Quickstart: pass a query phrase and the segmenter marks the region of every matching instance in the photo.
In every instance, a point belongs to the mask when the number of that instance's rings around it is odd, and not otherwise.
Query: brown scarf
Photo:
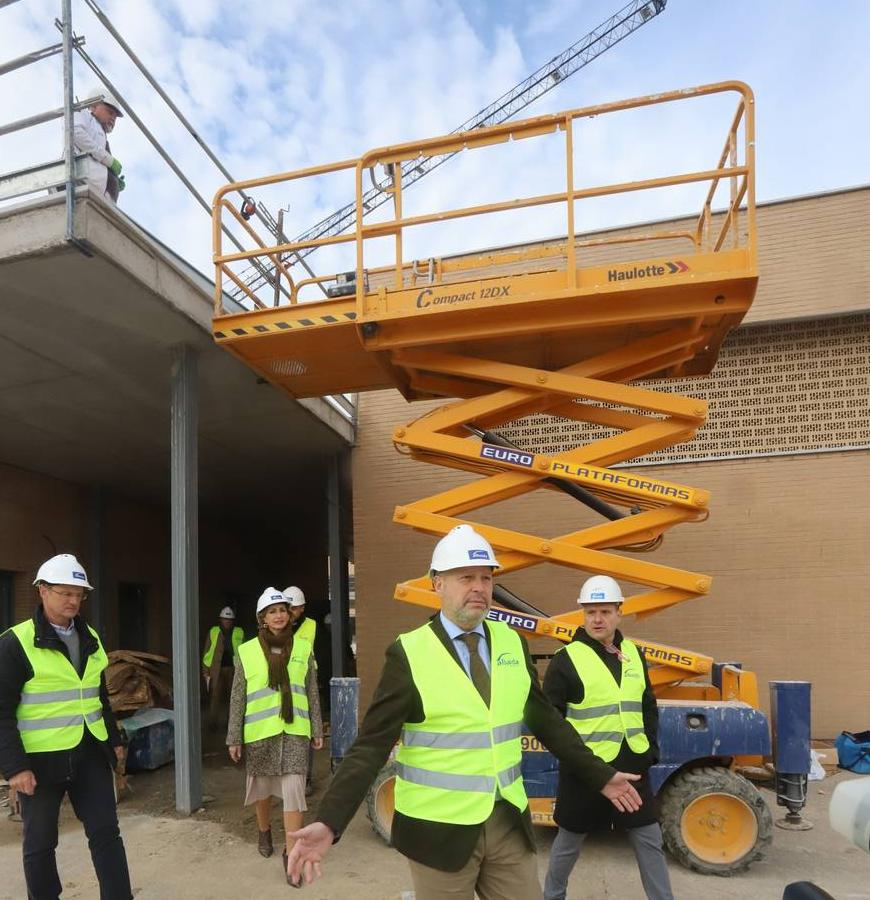
[[[259,631],[259,641],[267,661],[268,669],[268,683],[270,688],[281,693],[281,718],[288,723],[293,722],[293,704],[288,671],[288,663],[292,653],[293,641],[293,633],[289,624],[286,628],[277,634],[273,634],[267,627],[261,627]]]

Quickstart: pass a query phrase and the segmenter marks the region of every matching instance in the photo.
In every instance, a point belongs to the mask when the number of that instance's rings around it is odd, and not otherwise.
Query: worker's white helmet
[[[302,590],[296,586],[289,586],[282,591],[286,601],[291,607],[297,607],[304,606],[306,602],[305,596]]]
[[[226,605],[219,613],[219,618],[235,619],[235,614],[232,608]]]
[[[40,566],[33,584],[37,585],[41,583],[66,585],[82,587],[87,591],[94,590],[88,581],[84,568],[72,554],[59,554],[49,559]]]
[[[257,603],[256,612],[258,614],[270,606],[279,603],[288,603],[282,592],[273,587],[268,587],[260,596]]]
[[[91,87],[85,95],[85,99],[89,99],[98,97],[100,101],[114,108],[118,117],[123,117],[124,115],[121,105],[115,96],[102,85],[97,84]]]
[[[442,538],[435,546],[431,560],[430,571],[436,573],[472,566],[488,566],[494,569],[499,566],[492,547],[489,542],[469,525],[463,524],[455,527]]]
[[[621,589],[617,581],[610,576],[602,575],[595,575],[586,580],[582,586],[577,602],[581,605],[604,603],[612,603],[621,604],[624,600]]]

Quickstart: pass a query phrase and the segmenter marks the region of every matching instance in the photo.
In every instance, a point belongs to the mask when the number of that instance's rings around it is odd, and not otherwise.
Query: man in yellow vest
[[[569,770],[561,767],[554,817],[559,827],[551,851],[544,891],[545,900],[565,900],[568,880],[588,832],[598,829],[624,828],[635,854],[646,896],[652,900],[673,900],[657,817],[658,811],[647,777],[650,766],[658,760],[657,728],[659,715],[643,655],[633,642],[623,637],[618,628],[623,597],[619,584],[610,576],[596,575],[584,582],[578,601],[584,611],[584,627],[578,629],[570,643],[556,653],[544,678],[544,693],[599,758],[621,770],[643,776],[636,787],[644,803],[639,810],[620,811],[605,803]]]
[[[0,771],[18,793],[24,827],[23,854],[25,878],[30,900],[57,900],[62,890],[56,864],[59,810],[64,794],[68,795],[76,815],[84,826],[103,900],[129,900],[132,896],[126,856],[118,825],[111,768],[123,755],[123,747],[108,699],[104,674],[108,659],[98,635],[79,614],[86,593],[93,589],[76,557],[61,553],[42,564],[34,581],[41,601],[33,616],[0,635]]]
[[[320,650],[315,648],[316,630],[316,621],[305,614],[306,608],[306,599],[303,591],[298,586],[289,586],[282,592],[287,603],[294,636],[304,640],[315,650]],[[306,796],[313,792],[314,746],[309,745],[308,766],[306,778]],[[315,665],[318,669],[318,687],[322,694],[322,686],[320,670],[316,660]]]
[[[208,717],[210,730],[217,731],[219,727],[219,716],[222,708],[226,716],[234,672],[234,658],[244,640],[244,631],[235,624],[235,613],[231,607],[226,606],[219,612],[219,625],[210,628],[206,640],[202,660],[202,671],[209,695],[209,706]]]
[[[316,631],[316,621],[306,615],[306,600],[303,592],[298,586],[289,586],[282,592],[288,604],[294,635],[303,638],[313,647],[315,643]]]
[[[392,844],[409,859],[417,900],[472,900],[476,891],[488,900],[541,900],[529,808],[521,775],[521,732],[524,724],[592,791],[601,791],[616,807],[629,811],[639,808],[639,798],[631,783],[637,776],[622,774],[596,757],[544,697],[524,639],[501,622],[486,619],[492,603],[493,570],[499,566],[490,544],[468,525],[459,525],[435,546],[430,569],[434,589],[441,602],[441,611],[416,630],[401,635],[388,650],[382,676],[356,742],[342,762],[316,814],[316,821],[292,835],[298,839],[289,860],[290,875],[308,882],[319,874],[321,859],[345,829],[398,740]]]

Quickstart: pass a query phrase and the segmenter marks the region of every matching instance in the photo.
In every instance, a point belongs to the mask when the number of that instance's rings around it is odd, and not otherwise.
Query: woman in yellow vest
[[[287,603],[282,593],[270,586],[260,597],[257,604],[258,636],[239,647],[231,696],[227,743],[232,761],[239,762],[244,754],[247,775],[245,805],[256,804],[256,817],[259,834],[258,849],[262,856],[269,857],[273,854],[271,827],[271,800],[273,796],[282,799],[285,835],[300,828],[306,807],[305,790],[309,743],[319,750],[322,746],[322,726],[314,660],[310,643],[293,635]],[[284,866],[292,842],[285,837]]]
[[[624,829],[634,850],[645,893],[650,900],[673,900],[658,820],[657,806],[646,775],[658,758],[657,732],[658,714],[643,655],[632,641],[623,637],[618,628],[623,597],[619,584],[610,576],[598,575],[588,579],[582,587],[578,601],[584,612],[584,627],[577,630],[571,643],[557,652],[549,666],[542,686],[548,699],[566,718],[598,758],[620,770],[643,776],[636,786],[644,804],[637,811],[618,811],[566,770],[561,769],[554,818],[560,829],[552,845],[543,900],[565,900],[568,880],[588,832],[603,829]]]

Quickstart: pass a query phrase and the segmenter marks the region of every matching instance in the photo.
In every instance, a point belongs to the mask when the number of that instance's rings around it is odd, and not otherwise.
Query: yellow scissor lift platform
[[[708,492],[684,485],[635,475],[613,465],[691,439],[706,417],[706,402],[631,385],[631,381],[691,376],[711,372],[723,340],[750,307],[757,284],[753,96],[746,84],[729,82],[555,114],[371,151],[356,159],[228,185],[216,194],[213,226],[216,279],[215,340],[270,382],[297,398],[396,388],[409,400],[441,397],[456,400],[395,431],[395,443],[418,459],[482,474],[484,478],[397,509],[394,520],[440,537],[478,508],[538,489],[583,491],[621,511],[618,516],[567,535],[540,537],[472,522],[498,549],[502,574],[546,562],[610,575],[646,589],[628,597],[623,612],[643,616],[708,592],[710,578],[608,550],[651,550],[672,525],[707,518]],[[731,93],[738,101],[714,167],[624,183],[577,188],[574,134],[578,122],[619,112]],[[403,216],[402,169],[418,160],[551,135],[564,138],[564,191]],[[231,194],[343,172],[354,177],[357,200],[356,228],[352,233],[277,244],[263,241],[230,198]],[[560,206],[568,238],[525,247],[409,262],[402,256],[406,235],[417,227],[544,206]],[[673,188],[697,182],[709,187],[695,224],[685,229],[664,226],[609,232],[588,239],[575,234],[576,209],[583,201],[636,191]],[[500,442],[496,428],[536,412],[565,417],[608,429],[585,444],[557,454],[535,454]],[[709,688],[681,683],[710,671],[710,658],[654,644],[644,646],[662,697],[710,697]],[[363,222],[363,175],[384,166],[392,214],[385,221]],[[573,612],[558,616],[528,616],[511,624],[533,633],[569,640],[583,615]],[[316,253],[344,244],[356,251],[354,273],[317,273],[310,264]],[[275,275],[283,302],[273,306],[238,273],[254,259]],[[438,604],[426,577],[399,584],[396,598],[430,607]],[[251,236],[252,249],[229,253],[221,243],[227,214]],[[383,237],[392,241],[393,259],[388,265],[367,265],[370,243]],[[232,281],[246,311],[225,311],[224,279]],[[749,673],[730,693],[738,700],[758,697]],[[341,295],[302,303],[300,294],[315,288]]]

